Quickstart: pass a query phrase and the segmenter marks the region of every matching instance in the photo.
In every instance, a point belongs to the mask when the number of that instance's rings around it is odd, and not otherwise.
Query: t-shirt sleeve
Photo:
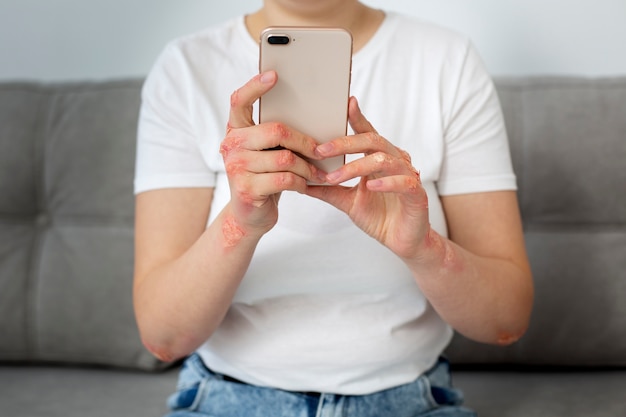
[[[174,45],[169,45],[160,56],[147,78],[142,89],[142,100],[138,124],[136,162],[134,188],[135,194],[150,190],[168,188],[178,188],[213,187],[215,183],[215,173],[210,170],[203,158],[199,148],[196,131],[191,120],[191,102],[188,91],[191,78],[186,70],[183,56]]]
[[[478,54],[471,44],[467,41],[464,57],[457,75],[453,76],[444,95],[448,99],[444,116],[445,154],[437,186],[440,195],[447,195],[516,189],[516,180],[512,167],[507,136],[499,100],[492,80],[488,74]]]

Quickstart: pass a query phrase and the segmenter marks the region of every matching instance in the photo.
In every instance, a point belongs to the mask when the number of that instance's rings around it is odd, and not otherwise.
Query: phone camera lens
[[[289,43],[290,42],[290,38],[289,36],[281,35],[271,35],[273,36],[269,36],[267,40],[269,44],[276,45],[285,45]]]

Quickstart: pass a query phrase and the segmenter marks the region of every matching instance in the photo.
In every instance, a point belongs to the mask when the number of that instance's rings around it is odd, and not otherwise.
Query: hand
[[[416,255],[420,246],[424,241],[430,229],[428,217],[428,204],[427,195],[421,183],[419,173],[412,165],[408,153],[398,148],[379,135],[362,113],[355,98],[351,98],[349,104],[349,122],[356,135],[339,138],[317,147],[317,153],[324,158],[346,154],[365,153],[364,157],[349,163],[337,170],[328,174],[326,179],[332,186],[315,186],[307,188],[306,193],[329,203],[348,214],[354,223],[372,237],[376,239],[402,258],[408,258]],[[336,185],[356,177],[361,177],[360,183],[350,188]]]
[[[248,229],[260,230],[264,233],[273,227],[277,220],[277,203],[281,192],[285,190],[305,192],[307,180],[316,183],[323,183],[325,175],[303,158],[320,159],[315,152],[317,144],[313,139],[280,123],[266,123],[255,125],[252,118],[253,103],[274,86],[278,78],[274,70],[256,76],[231,95],[231,106],[226,136],[221,145],[220,149],[225,165],[231,192],[231,207],[237,227]]]

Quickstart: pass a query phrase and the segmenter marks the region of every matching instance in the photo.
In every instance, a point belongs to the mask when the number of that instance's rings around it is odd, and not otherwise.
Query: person
[[[265,0],[260,10],[170,42],[160,56],[144,84],[138,135],[136,178],[136,261],[133,292],[136,318],[144,346],[164,362],[185,358],[176,392],[167,400],[173,416],[463,416],[475,414],[461,405],[462,393],[451,385],[449,366],[443,354],[454,330],[478,342],[506,345],[518,340],[527,330],[533,297],[532,279],[526,253],[504,123],[494,86],[471,43],[459,34],[399,13],[377,10],[355,0]],[[257,123],[257,100],[273,87],[280,75],[273,71],[258,74],[258,41],[261,31],[268,26],[334,26],[351,30],[354,42],[348,135],[324,144],[282,123]],[[310,162],[347,154],[347,164],[333,172],[322,172]]]

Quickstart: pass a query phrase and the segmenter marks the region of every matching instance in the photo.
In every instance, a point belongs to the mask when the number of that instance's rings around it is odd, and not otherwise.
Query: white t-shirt
[[[439,317],[422,294],[408,268],[387,249],[355,227],[346,215],[322,201],[287,191],[280,198],[278,224],[261,239],[247,273],[222,324],[198,351],[208,367],[252,384],[299,391],[316,391],[343,394],[365,394],[410,382],[433,365],[451,338],[452,330]],[[353,57],[351,94],[357,97],[365,115],[382,135],[410,154],[428,193],[431,225],[442,234],[448,233],[438,195],[445,195],[516,189],[507,140],[497,96],[489,76],[468,40],[449,31],[390,12],[372,40]],[[219,147],[225,134],[231,93],[258,73],[258,45],[248,33],[242,17],[169,43],[145,83],[139,129],[135,193],[153,189],[177,187],[216,187],[209,224],[229,200],[230,194]]]

